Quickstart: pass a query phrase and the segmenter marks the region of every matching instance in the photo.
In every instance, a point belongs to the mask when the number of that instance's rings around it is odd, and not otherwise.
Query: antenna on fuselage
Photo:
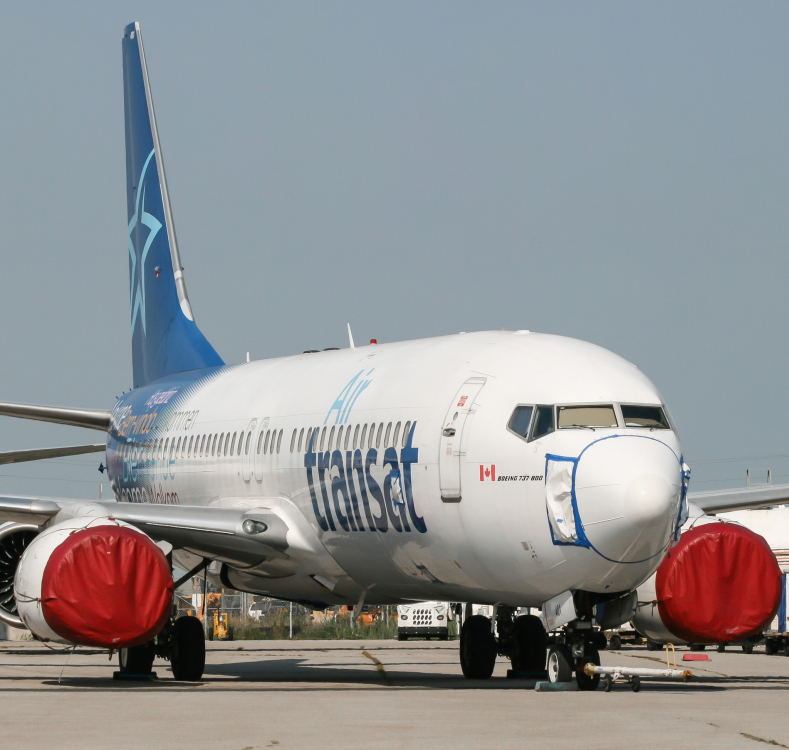
[[[349,339],[349,345],[351,349],[355,349],[355,346],[351,328],[350,323],[347,323],[347,327]]]

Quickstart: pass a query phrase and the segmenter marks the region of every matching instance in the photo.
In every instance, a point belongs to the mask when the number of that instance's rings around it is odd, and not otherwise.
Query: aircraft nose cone
[[[677,486],[670,484],[665,477],[657,474],[642,474],[632,479],[624,489],[624,506],[626,516],[634,525],[644,527],[663,523],[667,513],[674,507],[677,491]]]
[[[616,562],[639,562],[660,554],[669,543],[678,514],[682,481],[680,460],[672,449],[660,440],[644,437],[624,435],[591,443],[580,457],[576,471],[576,497],[579,514],[587,539],[599,553]]]

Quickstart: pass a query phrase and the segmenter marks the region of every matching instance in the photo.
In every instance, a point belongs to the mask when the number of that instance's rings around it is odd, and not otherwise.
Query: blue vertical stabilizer
[[[195,324],[187,294],[175,236],[139,24],[134,23],[125,27],[122,45],[123,56],[128,218],[128,247],[130,268],[131,324],[134,388],[139,387],[164,376],[185,371],[222,365],[223,361]]]

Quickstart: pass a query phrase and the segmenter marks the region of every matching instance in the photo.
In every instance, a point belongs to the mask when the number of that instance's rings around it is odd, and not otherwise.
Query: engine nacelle
[[[659,567],[655,575],[638,589],[639,609],[632,622],[640,633],[657,642],[690,643],[730,643],[746,639],[763,631],[774,617],[780,604],[782,576],[774,554],[763,537],[738,524],[704,519],[705,523],[686,530]]]
[[[16,571],[14,587],[19,615],[25,626],[40,640],[113,649],[127,648],[147,642],[161,630],[170,614],[173,596],[173,583],[170,567],[163,553],[149,537],[134,527],[111,518],[82,517],[62,522],[47,529],[34,538],[23,554]]]
[[[39,532],[39,527],[32,524],[9,522],[0,525],[0,622],[15,628],[25,628],[18,614],[16,600],[14,594],[14,579],[21,557],[28,546]]]

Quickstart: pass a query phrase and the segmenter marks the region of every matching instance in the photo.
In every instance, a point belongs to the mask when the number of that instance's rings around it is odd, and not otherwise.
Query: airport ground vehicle
[[[449,622],[453,615],[451,606],[448,602],[429,601],[410,604],[398,605],[397,610],[398,616],[397,631],[399,640],[403,641],[413,637],[427,638],[436,637],[441,640],[449,640]]]

